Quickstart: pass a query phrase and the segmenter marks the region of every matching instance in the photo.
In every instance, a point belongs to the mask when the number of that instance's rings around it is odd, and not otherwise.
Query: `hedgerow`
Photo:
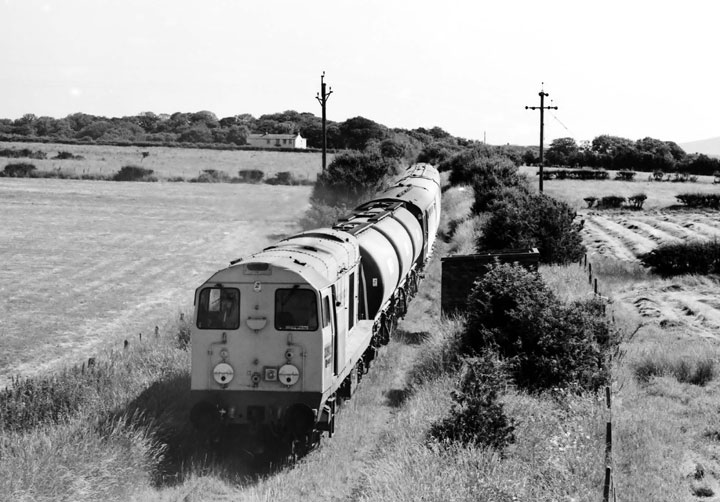
[[[584,181],[589,180],[604,180],[609,178],[609,172],[603,169],[595,169],[581,168],[577,169],[551,168],[543,168],[542,178],[546,180],[555,179],[561,180],[570,179],[580,180]],[[540,175],[539,170],[536,174]]]
[[[689,207],[702,207],[714,209],[720,209],[720,194],[700,193],[683,193],[675,196],[679,201]]]
[[[705,242],[685,242],[662,245],[641,256],[640,259],[644,265],[650,268],[656,273],[665,276],[669,276],[685,274],[720,274],[720,243],[716,240]]]
[[[39,150],[33,151],[28,148],[17,149],[8,148],[0,149],[0,157],[13,158],[22,158],[41,159],[45,159],[48,155],[44,152]]]

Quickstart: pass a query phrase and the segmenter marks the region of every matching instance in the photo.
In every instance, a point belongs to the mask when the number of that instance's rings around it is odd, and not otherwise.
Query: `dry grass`
[[[279,235],[290,233],[296,229],[296,221],[306,206],[310,188],[261,185],[130,183],[41,179],[20,179],[0,178],[0,211],[3,215],[3,230],[0,234],[0,252],[6,261],[0,272],[3,293],[0,297],[0,387],[11,374],[37,372],[50,368],[58,361],[67,359],[79,363],[96,354],[99,347],[117,345],[124,339],[135,341],[140,333],[150,337],[156,325],[165,331],[169,319],[176,318],[179,310],[191,305],[194,288],[208,275],[240,256],[260,249]]]
[[[226,173],[231,177],[237,176],[240,170],[260,169],[265,173],[265,178],[271,178],[279,172],[291,172],[298,179],[314,180],[321,169],[321,152],[286,152],[231,150],[211,150],[191,148],[149,147],[95,145],[70,145],[60,144],[0,142],[0,149],[19,149],[26,148],[47,153],[47,159],[32,159],[28,160],[40,171],[60,171],[72,176],[91,175],[111,176],[126,165],[136,165],[154,171],[154,175],[162,180],[177,177],[188,179],[196,177],[205,169],[215,169]],[[60,160],[51,158],[63,151],[82,156],[83,160],[70,159]],[[0,158],[0,172],[9,163],[18,162],[18,159]],[[148,156],[144,157],[142,152],[148,152]],[[327,163],[333,159],[332,153]]]

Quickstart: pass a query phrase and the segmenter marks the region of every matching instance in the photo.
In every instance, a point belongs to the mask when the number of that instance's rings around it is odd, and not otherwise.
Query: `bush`
[[[65,151],[61,151],[52,159],[61,160],[84,160],[84,157],[81,155],[75,155],[70,152]]]
[[[598,200],[597,197],[591,196],[584,198],[584,200],[587,204],[587,207],[590,208],[592,207],[594,203]]]
[[[3,171],[3,177],[14,177],[21,178],[32,177],[37,168],[33,164],[25,163],[12,163],[6,165]]]
[[[154,181],[158,181],[153,175],[153,170],[132,165],[128,165],[122,167],[112,178],[113,181],[137,181],[141,182]]]
[[[355,152],[350,152],[337,155],[324,171],[318,175],[311,198],[312,201],[322,204],[332,206],[344,205],[349,207],[353,207],[370,198],[378,191],[386,186],[389,177],[398,174],[399,162],[394,159],[387,159],[375,153]]]
[[[191,339],[191,323],[187,321],[182,317],[179,323],[177,338],[177,347],[182,350],[189,350],[189,347]]]
[[[636,172],[632,171],[618,171],[616,174],[616,180],[627,181],[633,181],[636,174]]]
[[[639,209],[643,207],[644,202],[647,198],[646,194],[642,194],[637,194],[632,196],[628,199],[632,207]]]
[[[205,169],[207,170],[202,170],[198,177],[190,179],[191,182],[202,183],[211,183],[230,182],[230,176],[223,171],[219,171],[214,169]]]
[[[626,199],[625,197],[617,196],[605,196],[600,199],[598,206],[600,208],[620,208],[625,203]]]
[[[528,248],[537,247],[540,253],[540,261],[544,263],[565,263],[579,260],[585,252],[580,233],[580,226],[574,222],[577,213],[565,203],[542,194],[531,194],[518,190],[501,192],[495,209],[484,226],[483,232],[477,241],[478,249],[487,249]]]
[[[446,161],[452,156],[454,152],[448,145],[438,142],[433,142],[424,147],[417,156],[416,163],[428,163],[432,165],[437,166]]]
[[[511,197],[516,198],[517,193],[530,193],[529,186],[527,178],[519,174],[517,167],[510,160],[500,157],[480,158],[470,166],[473,170],[471,181],[474,190],[475,198],[472,211],[476,214],[494,209],[498,202],[508,194],[507,190],[512,189],[518,192]]]
[[[306,179],[302,179],[296,178],[292,172],[278,172],[274,177],[266,179],[265,183],[272,185],[287,185],[291,186],[300,185],[308,185],[313,183]]]
[[[465,359],[459,379],[459,390],[453,391],[452,396],[455,402],[452,407],[450,416],[439,422],[432,425],[429,434],[430,438],[440,441],[456,442],[466,445],[488,446],[500,450],[514,442],[514,426],[505,414],[502,404],[498,402],[497,395],[504,385],[505,377],[499,364],[489,353],[480,357]]]
[[[240,170],[238,173],[239,181],[243,183],[260,183],[264,176],[264,172],[260,170],[254,169],[249,170]]]
[[[720,242],[716,241],[709,242],[686,242],[667,244],[658,247],[646,254],[640,256],[641,262],[646,266],[651,268],[654,272],[664,276],[669,276],[685,274],[699,274],[703,275],[720,273]]]
[[[595,391],[609,380],[608,353],[614,343],[609,323],[602,314],[604,306],[599,300],[578,301],[567,305],[561,303],[545,284],[537,272],[531,272],[518,265],[496,264],[476,282],[468,302],[468,322],[463,338],[463,350],[468,353],[476,353],[490,349],[495,350],[507,360],[517,384],[530,390],[541,390],[557,387],[578,387]]]

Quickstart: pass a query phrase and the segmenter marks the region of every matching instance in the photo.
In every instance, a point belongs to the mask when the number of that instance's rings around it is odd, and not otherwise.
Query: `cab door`
[[[346,344],[348,321],[348,300],[347,275],[332,287],[335,327],[335,336],[334,351],[335,355],[334,362],[334,374],[336,375],[340,373],[344,367],[346,356]]]
[[[323,362],[324,367],[323,372],[324,378],[326,383],[325,388],[330,385],[336,372],[335,367],[335,348],[336,344],[335,327],[335,322],[332,290],[327,290],[321,293],[322,317]]]

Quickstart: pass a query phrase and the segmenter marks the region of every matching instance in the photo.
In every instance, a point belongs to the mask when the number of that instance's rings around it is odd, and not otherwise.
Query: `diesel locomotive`
[[[439,172],[429,164],[416,164],[407,169],[394,184],[335,223],[333,227],[306,231],[289,237],[256,253],[232,262],[229,267],[218,271],[196,290],[193,324],[191,330],[191,420],[197,428],[209,430],[224,425],[242,426],[253,434],[282,441],[298,451],[309,447],[326,431],[332,437],[339,402],[350,398],[382,346],[387,343],[398,319],[406,314],[409,300],[417,291],[421,272],[431,255],[440,219],[441,192]]]

